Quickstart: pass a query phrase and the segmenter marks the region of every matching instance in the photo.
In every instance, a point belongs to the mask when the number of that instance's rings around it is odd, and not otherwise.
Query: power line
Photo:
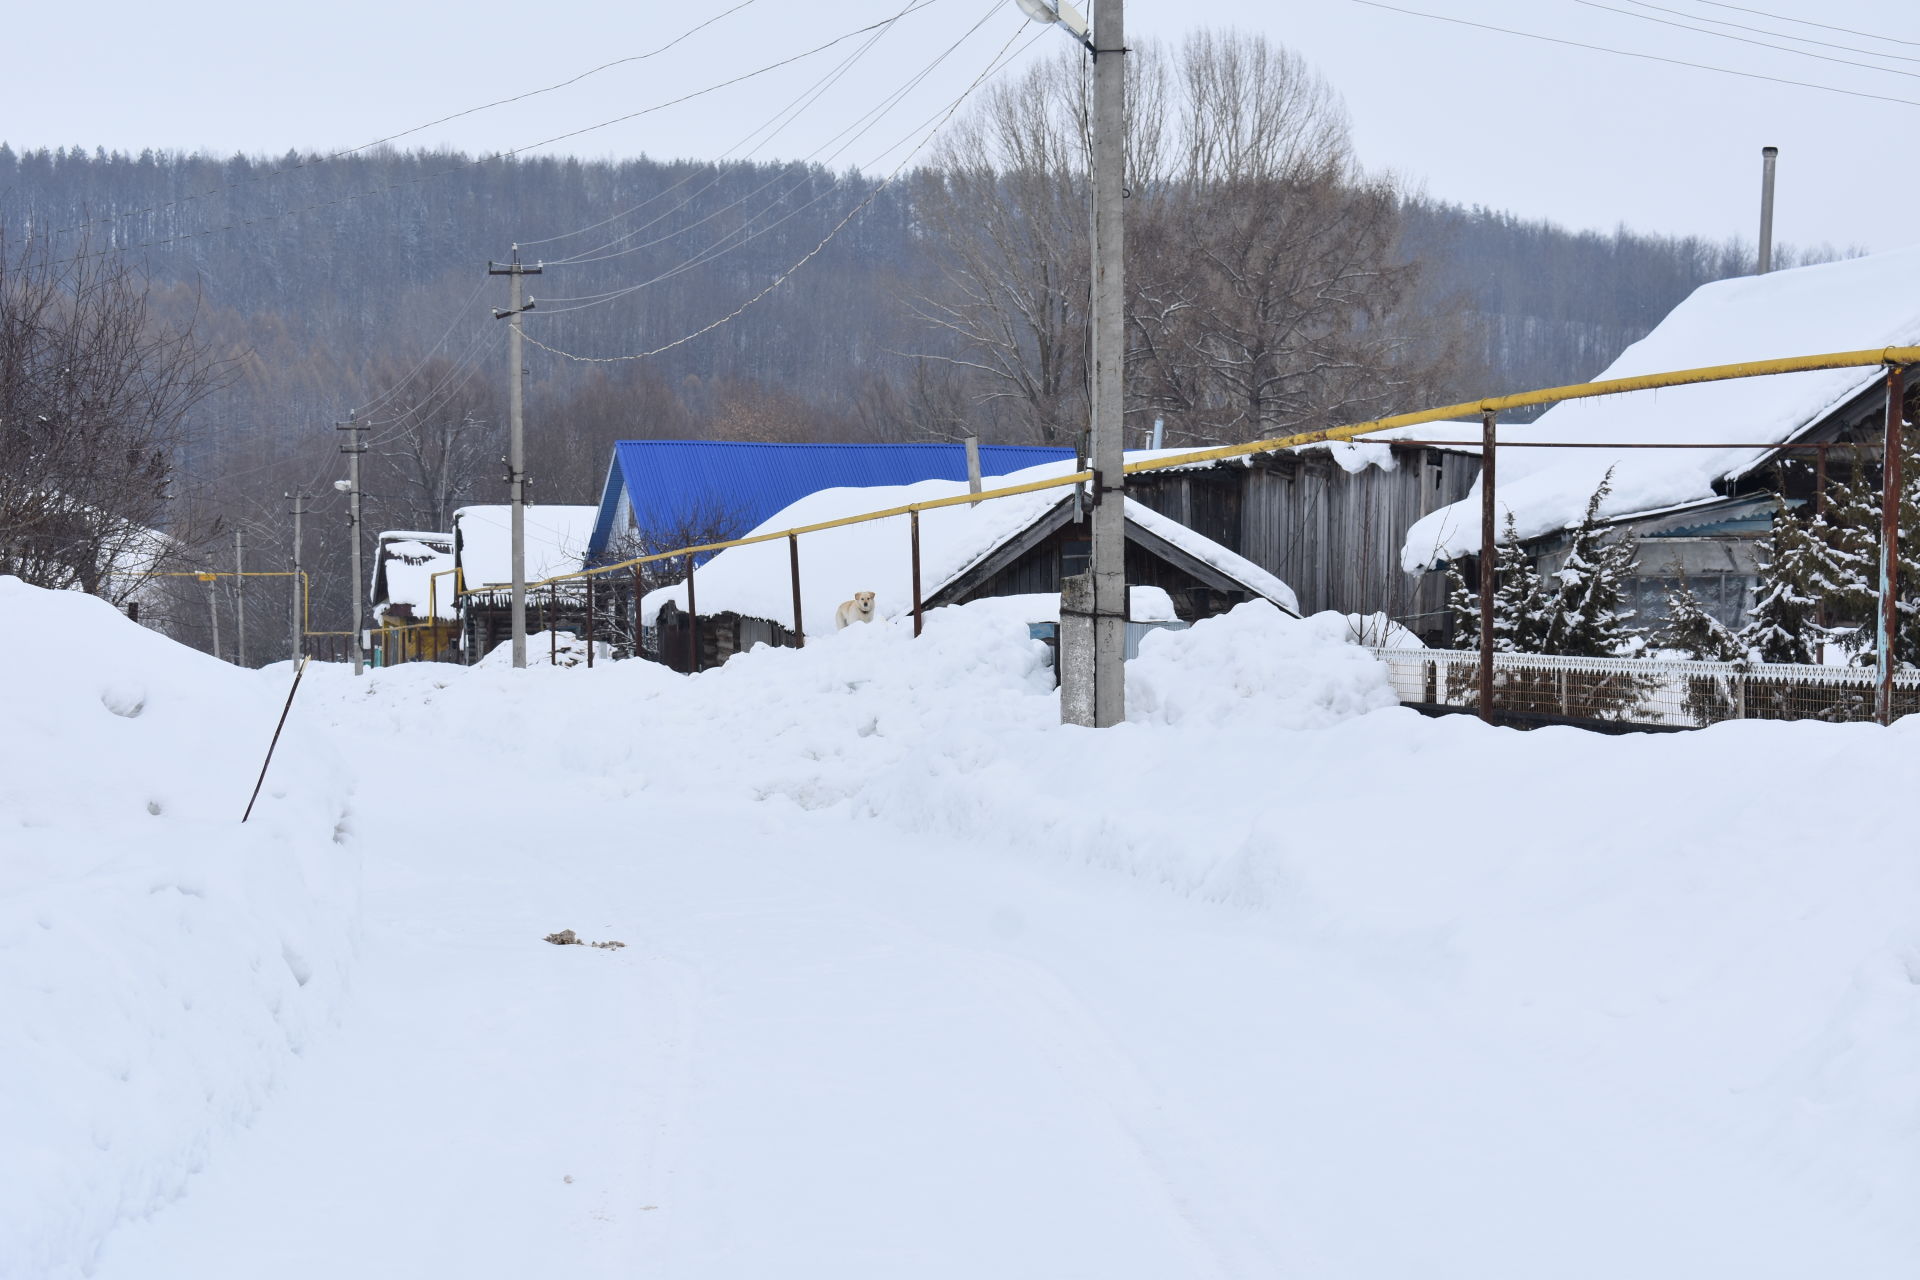
[[[715,160],[724,160],[762,134],[767,134],[747,154],[751,156],[787,126],[808,105],[842,76],[893,28],[889,24],[877,32],[845,59],[767,119],[722,152]],[[626,208],[585,226],[543,238],[520,241],[523,248],[549,244],[600,229],[643,209],[693,181],[699,175],[691,172],[683,178],[635,205]],[[719,181],[717,176],[674,208],[681,208]],[[894,15],[895,22],[914,6],[910,4]],[[656,218],[636,230],[643,230],[660,219]]]
[[[1670,14],[1675,16],[1775,37],[1885,59],[1920,63],[1920,57],[1880,52],[1851,45],[1817,39],[1700,15],[1651,3],[1646,0],[1627,0],[1637,7]]]
[[[977,89],[1009,61],[1008,54],[1029,24],[1022,22],[977,78],[951,104],[939,120],[887,176],[869,191],[865,198],[836,223],[816,245],[762,290],[742,303],[731,312],[672,341],[647,351],[609,357],[581,356],[541,342],[528,334],[525,340],[548,352],[579,363],[612,363],[650,358],[687,343],[730,322],[776,290],[814,258],[856,217],[872,204]],[[1021,51],[1030,46],[1046,32],[1042,26],[1030,36]]]
[[[1717,8],[1747,13],[1776,20],[1875,39],[1882,39],[1905,45],[1920,46],[1920,41],[1908,40],[1877,32],[1870,32],[1822,23],[1714,0],[1697,0],[1697,2]]]
[[[604,63],[559,82],[456,112],[357,146],[326,154],[251,177],[244,182],[223,184],[182,198],[50,230],[43,234],[51,237],[174,208],[227,191],[257,184],[346,157],[494,107],[515,103],[569,86],[614,67],[649,59],[670,50],[704,29],[759,1],[741,0],[733,6],[699,23],[661,46],[642,54],[630,55]]]
[[[1714,37],[1846,66],[1920,79],[1920,73],[1841,58],[1737,35],[1620,8],[1594,0],[1572,0],[1576,4],[1617,14],[1638,20],[1707,35]]]
[[[1642,52],[1620,49],[1514,29],[1466,19],[1405,8],[1375,0],[1349,0],[1350,3],[1415,17],[1509,35],[1536,41],[1718,73],[1743,78],[1817,90],[1841,95],[1920,108],[1920,101],[1755,72],[1745,71]]]
[[[581,250],[549,264],[555,266],[602,260],[591,257],[637,235],[687,207],[722,181],[726,171],[718,165],[755,138],[760,138],[744,155],[751,157],[767,145],[847,74],[888,33],[881,30],[774,115],[716,158],[714,171],[708,181],[670,208],[643,223],[593,247]],[[782,173],[778,172],[760,187],[709,213],[702,222],[738,206],[781,179]],[[603,220],[595,226],[604,226],[652,203],[651,199],[635,207]],[[678,229],[648,244],[657,243],[689,230],[691,226]],[[631,246],[602,256],[610,259],[643,246]],[[691,174],[668,190],[674,190],[692,180],[695,175]],[[815,154],[834,141],[830,139]]]
[[[416,365],[406,376],[383,393],[366,403],[356,407],[355,412],[367,413],[414,378],[446,343],[467,312],[471,311],[489,282],[483,276],[475,289],[456,311],[455,319]]]
[[[579,304],[562,308],[545,307],[545,315],[560,314],[602,304],[662,282],[704,264],[774,230],[846,185],[842,178],[772,222],[752,229],[753,221],[774,211],[780,201],[800,188],[797,182],[752,218],[683,261],[646,280],[592,295],[547,300]],[[827,157],[835,160],[868,132],[1001,9],[1000,0],[994,0],[977,23],[927,65],[815,151],[813,157],[843,137],[847,140]],[[607,260],[656,245],[691,230],[736,207],[781,181],[792,169],[811,160],[811,156],[795,162],[756,189],[684,227],[650,241],[595,258],[574,258],[555,265],[580,265]],[[935,118],[931,116],[917,124],[877,154],[876,161],[898,149]]]
[[[181,243],[321,209],[351,203],[423,183],[492,161],[511,158],[520,154],[661,111],[753,79],[818,54],[845,41],[890,24],[909,13],[926,8],[939,0],[922,0],[892,17],[845,33],[812,48],[704,88],[626,114],[520,146],[468,160],[406,180],[293,209],[194,232],[123,245],[55,260],[46,265],[61,265],[133,250]]]

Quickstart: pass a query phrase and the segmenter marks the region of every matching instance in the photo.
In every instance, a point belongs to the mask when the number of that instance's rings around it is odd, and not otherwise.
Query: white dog
[[[855,622],[869,623],[873,620],[875,609],[875,593],[870,591],[855,592],[853,599],[840,604],[836,611],[836,630],[843,629]]]

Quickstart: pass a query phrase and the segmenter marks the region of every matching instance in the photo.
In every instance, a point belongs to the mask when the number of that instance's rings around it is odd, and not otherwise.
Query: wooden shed
[[[1401,552],[1409,530],[1425,515],[1465,499],[1479,474],[1478,425],[1443,423],[1418,428],[1417,440],[1460,441],[1436,447],[1393,443],[1392,433],[1353,444],[1339,443],[1129,476],[1128,491],[1133,498],[1241,556],[1288,583],[1297,594],[1301,612],[1384,613],[1424,638],[1438,638],[1447,630],[1446,585],[1442,575],[1413,576],[1402,569]]]
[[[695,650],[702,668],[761,642],[780,646],[832,631],[836,604],[860,590],[875,591],[880,618],[898,618],[913,611],[913,526],[905,515],[827,528],[800,537],[794,547],[784,537],[730,548],[696,569],[693,594],[698,636],[687,637],[688,586],[684,580],[653,590],[642,601],[641,617],[648,651],[682,670]],[[923,610],[990,597],[1058,594],[1064,576],[1084,571],[1090,552],[1090,524],[1071,489],[1052,489],[923,511],[919,521],[919,580]],[[1176,618],[1189,623],[1259,598],[1296,613],[1298,600],[1287,584],[1240,555],[1140,503],[1126,499],[1127,577],[1132,585],[1165,589]],[[780,531],[967,493],[965,483],[929,481],[913,485],[821,491],[778,512],[755,533]],[[1007,487],[1072,471],[1070,460],[1004,477]],[[796,563],[803,618],[794,617]]]

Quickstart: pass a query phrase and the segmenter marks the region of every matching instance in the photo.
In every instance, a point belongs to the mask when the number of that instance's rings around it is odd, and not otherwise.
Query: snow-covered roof
[[[1288,451],[1300,454],[1326,452],[1347,472],[1358,472],[1372,465],[1391,471],[1396,465],[1388,441],[1419,440],[1444,451],[1478,456],[1483,432],[1479,422],[1443,421],[1415,426],[1386,429],[1354,441],[1323,441],[1293,447]],[[1201,470],[1216,466],[1251,465],[1258,455],[1248,455],[1222,460],[1201,459],[1182,463],[1183,458],[1207,452],[1208,446],[1130,450],[1125,455],[1128,464],[1147,460],[1173,463],[1146,474]]]
[[[530,582],[581,569],[598,510],[595,506],[528,505],[525,510],[525,579]],[[503,504],[462,507],[453,514],[457,552],[464,585],[469,589],[506,584],[511,578],[511,507]]]
[[[804,621],[808,633],[831,631],[837,606],[858,591],[875,591],[877,613],[887,618],[911,611],[912,587],[909,518],[904,515],[802,535],[799,542]],[[920,513],[922,597],[929,599],[1052,511],[1071,491],[1058,488]],[[793,612],[788,544],[780,540],[726,549],[696,571],[696,591],[700,613],[734,612],[754,617],[786,620]],[[822,490],[779,510],[752,532],[764,533],[967,493],[966,482],[931,480],[906,485]],[[1217,543],[1132,500],[1126,500],[1128,521],[1264,597],[1297,613],[1298,601],[1285,583]],[[982,483],[986,492],[1073,473],[1070,461],[1045,464]],[[685,583],[654,590],[643,599],[643,618],[649,625],[667,600],[686,606]]]
[[[401,606],[410,607],[413,619],[424,621],[430,609],[438,618],[451,619],[457,616],[454,578],[449,574],[436,580],[434,576],[454,569],[453,534],[415,531],[383,531],[377,537],[378,550],[371,596],[375,610]]]
[[[1603,380],[1715,365],[1920,342],[1920,247],[1702,286],[1597,377]],[[1876,368],[1854,368],[1706,383],[1558,404],[1530,425],[1500,427],[1499,440],[1787,443],[1884,378]],[[1500,454],[1498,494],[1502,523],[1510,509],[1523,539],[1576,525],[1605,473],[1613,467],[1613,489],[1600,514],[1621,517],[1709,500],[1716,481],[1745,472],[1769,455],[1770,449],[1631,449],[1517,449]],[[1479,549],[1478,487],[1472,497],[1427,515],[1410,529],[1402,562],[1411,570]]]

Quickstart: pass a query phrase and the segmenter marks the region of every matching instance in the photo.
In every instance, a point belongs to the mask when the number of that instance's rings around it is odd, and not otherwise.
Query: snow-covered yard
[[[1128,673],[1132,724],[1105,733],[1060,727],[1042,650],[996,601],[930,613],[922,640],[884,623],[744,657],[691,679],[653,667],[309,669],[254,821],[237,824],[291,672],[242,672],[176,648],[89,600],[0,583],[0,1008],[0,1276],[148,1280],[369,1275],[1020,1280],[1309,1276],[1319,1280],[1910,1276],[1920,1243],[1920,876],[1908,815],[1920,728],[1742,722],[1687,735],[1613,738],[1425,720],[1396,706],[1382,668],[1329,618],[1296,622],[1263,604],[1149,640]],[[564,927],[624,949],[547,946]]]

